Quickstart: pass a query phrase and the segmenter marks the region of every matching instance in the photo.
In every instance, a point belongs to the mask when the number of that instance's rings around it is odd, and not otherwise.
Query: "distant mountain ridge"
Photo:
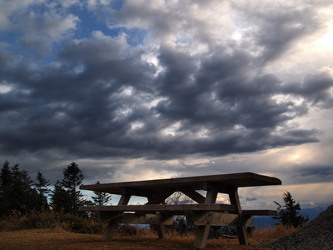
[[[253,224],[256,228],[260,228],[273,227],[277,222],[278,224],[278,220],[274,219],[270,216],[254,216],[253,219]],[[316,218],[322,212],[327,208],[319,207],[315,207],[313,208],[309,208],[301,209],[300,211],[300,215],[306,216],[309,218],[309,222]]]
[[[305,225],[295,232],[286,236],[282,237],[276,241],[271,243],[261,245],[261,247],[272,249],[290,249],[299,250],[310,249],[333,250],[333,205],[331,205],[313,220]]]

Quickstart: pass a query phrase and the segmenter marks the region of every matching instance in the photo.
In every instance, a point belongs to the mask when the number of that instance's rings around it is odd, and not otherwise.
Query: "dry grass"
[[[275,227],[271,227],[264,229],[255,230],[250,239],[250,243],[253,245],[260,245],[266,243],[273,242],[284,236],[289,235],[294,232],[298,230],[293,227],[285,227],[281,224],[280,224]]]
[[[98,223],[93,220],[69,214],[63,214],[49,211],[41,213],[32,212],[28,214],[23,215],[14,213],[10,216],[0,219],[0,231],[12,231],[34,229],[52,229],[56,227],[61,227],[66,230],[75,232],[80,233],[99,233],[103,231],[103,223]]]
[[[142,230],[136,236],[124,236],[117,234],[111,242],[101,242],[102,235],[98,234],[80,234],[66,231],[62,228],[58,227],[54,229],[25,230],[6,232],[0,232],[0,249],[175,249],[179,250],[184,249],[192,249],[192,245],[194,240],[194,235],[185,236],[181,236],[170,232],[165,239],[158,239],[155,232]],[[279,226],[278,227],[255,231],[250,239],[250,246],[240,246],[237,239],[209,239],[207,245],[207,249],[224,249],[228,250],[241,249],[259,249],[255,246],[265,243],[274,241],[283,236],[290,234],[296,230]]]

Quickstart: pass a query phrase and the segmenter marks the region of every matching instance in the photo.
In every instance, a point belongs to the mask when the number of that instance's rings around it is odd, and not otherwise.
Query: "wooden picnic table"
[[[238,194],[238,188],[274,185],[281,185],[281,180],[275,178],[249,172],[239,173],[165,179],[138,181],[87,185],[82,185],[80,189],[107,193],[121,195],[118,205],[102,206],[90,206],[80,207],[80,211],[92,211],[97,212],[101,221],[110,223],[104,234],[103,241],[111,240],[115,232],[117,223],[138,224],[152,224],[157,230],[159,238],[164,238],[164,226],[168,225],[172,225],[174,215],[185,215],[188,223],[198,226],[195,240],[193,246],[200,249],[205,248],[209,232],[211,226],[236,226],[240,244],[248,245],[248,238],[246,227],[251,225],[251,217],[254,215],[276,215],[276,210],[242,210]],[[194,201],[190,204],[166,204],[166,199],[179,190]],[[140,196],[148,198],[148,202],[143,205],[127,205],[132,196]],[[224,193],[229,195],[230,204],[224,204],[216,203],[218,193]],[[205,196],[200,193],[202,190],[207,192]]]

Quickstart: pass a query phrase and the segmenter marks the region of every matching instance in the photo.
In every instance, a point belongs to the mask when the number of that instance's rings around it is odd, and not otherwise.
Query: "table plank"
[[[159,189],[162,190],[168,188],[180,189],[182,187],[188,187],[194,190],[207,190],[207,182],[221,187],[220,191],[227,187],[247,187],[256,186],[277,185],[281,185],[281,181],[277,178],[248,172],[243,173],[236,173],[216,175],[201,176],[176,178],[152,180],[125,182],[111,183],[87,185],[81,185],[79,189],[86,190],[90,190],[100,192],[107,192],[113,194],[123,194],[125,190],[131,190],[133,195],[137,194],[138,195],[142,194],[144,197],[147,191],[155,191]]]
[[[227,211],[234,212],[235,210],[233,205],[225,204],[177,204],[173,205],[157,204],[149,204],[145,205],[121,205],[99,206],[84,206],[79,208],[80,211],[113,211],[136,212],[166,212],[171,211],[169,212],[178,211]]]

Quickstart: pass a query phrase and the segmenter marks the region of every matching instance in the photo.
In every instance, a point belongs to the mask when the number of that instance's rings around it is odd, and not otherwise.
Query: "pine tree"
[[[65,189],[60,181],[57,181],[55,185],[51,195],[51,199],[52,209],[57,212],[68,213],[72,212],[71,211],[70,206],[70,195],[68,191],[66,190]]]
[[[39,171],[36,176],[36,181],[34,184],[35,187],[37,192],[38,192],[39,198],[40,211],[42,211],[48,209],[48,204],[46,195],[50,192],[50,189],[48,187],[50,183],[49,180],[46,179],[40,171]]]
[[[12,198],[11,194],[12,190],[12,183],[11,185],[12,176],[8,161],[5,161],[1,169],[0,176],[0,217],[8,215],[11,209]]]
[[[78,166],[79,165],[74,162],[73,162],[68,165],[68,166],[63,172],[63,179],[61,182],[64,188],[68,191],[70,198],[69,205],[70,203],[70,213],[75,214],[77,214],[78,210],[78,206],[80,205],[80,200],[82,196],[81,192],[78,189],[84,178],[82,171],[81,171]]]
[[[0,216],[4,216],[8,215],[14,211],[24,214],[29,212],[38,208],[38,196],[36,190],[32,186],[32,182],[28,172],[20,169],[18,164],[15,164],[11,169],[7,160],[3,165],[0,175],[1,184],[0,187]]]
[[[12,178],[13,190],[12,194],[14,198],[14,209],[19,211],[24,214],[34,210],[37,210],[39,206],[38,201],[38,195],[36,191],[33,187],[33,182],[27,171],[23,170],[20,169],[18,164],[15,164],[12,168],[11,170],[12,174]]]
[[[95,194],[92,198],[95,204],[101,206],[107,204],[111,199],[112,198],[110,194],[109,193],[101,192],[95,192],[94,190],[94,194]],[[100,184],[98,180],[96,184]]]
[[[7,161],[5,161],[1,170],[0,177],[0,181],[1,187],[4,187],[9,185],[12,179],[11,172],[9,165],[9,162]]]
[[[282,205],[275,201],[275,204],[278,205],[277,212],[278,210],[278,214],[275,218],[275,219],[279,219],[281,223],[285,226],[292,226],[296,228],[299,226],[301,226],[308,221],[308,218],[303,216],[299,215],[298,214],[301,209],[300,204],[295,201],[290,193],[291,192],[285,192],[283,196],[284,204],[285,205]]]

